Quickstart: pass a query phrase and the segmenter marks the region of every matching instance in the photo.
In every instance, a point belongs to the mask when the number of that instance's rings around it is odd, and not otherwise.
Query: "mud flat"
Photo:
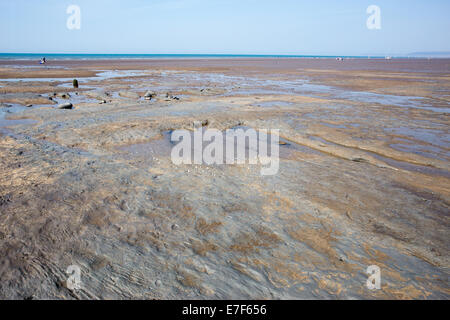
[[[189,60],[49,61],[49,68],[31,68],[31,61],[0,61],[0,295],[1,299],[242,299],[449,299],[450,169],[450,60],[346,60],[342,62],[328,59],[193,59]],[[258,165],[174,165],[170,158],[171,143],[168,136],[172,129],[192,129],[195,121],[203,122],[206,127],[224,130],[238,126],[280,130],[280,170],[275,176],[261,176]],[[66,269],[72,264],[81,267],[81,290],[68,289]],[[367,266],[381,267],[381,290],[367,290]],[[57,109],[64,101],[74,104],[73,110]],[[70,87],[74,77],[81,83],[78,89]],[[151,101],[143,98],[148,90],[154,92]]]

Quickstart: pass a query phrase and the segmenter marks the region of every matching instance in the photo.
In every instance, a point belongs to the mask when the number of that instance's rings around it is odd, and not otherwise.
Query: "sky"
[[[58,53],[159,54],[250,54],[337,55],[392,55],[416,52],[450,52],[450,0],[444,0],[277,0],[54,0],[0,0],[0,53]],[[66,11],[69,5],[78,5],[81,12],[80,29],[67,29],[67,21],[70,16]],[[380,7],[381,29],[368,29],[366,23],[370,15],[366,11],[371,4]]]

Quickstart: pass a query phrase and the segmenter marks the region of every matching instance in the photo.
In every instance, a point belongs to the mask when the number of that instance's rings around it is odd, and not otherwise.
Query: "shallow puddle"
[[[450,152],[446,151],[434,146],[430,145],[409,144],[395,143],[389,146],[394,149],[399,151],[417,154],[426,157],[440,160],[445,161],[450,161]]]
[[[0,116],[0,135],[8,135],[12,136],[14,135],[12,130],[10,129],[15,126],[26,125],[33,125],[37,123],[38,123],[38,121],[31,119],[24,119],[10,120],[4,119],[3,115],[1,118]]]
[[[67,103],[71,103],[76,107],[77,104],[90,103],[98,103],[99,100],[87,97],[84,95],[80,93],[76,94],[76,92],[69,92],[70,97],[66,99],[59,97],[52,97],[52,100],[57,103],[49,106],[53,106],[56,107],[60,104]],[[48,106],[50,105],[46,105],[44,106]]]
[[[389,128],[385,128],[384,131],[393,134],[400,135],[413,138],[413,139],[421,141],[441,147],[441,146],[445,148],[450,148],[450,134],[447,127],[444,131],[435,129],[419,128],[413,128],[402,126],[401,127]]]
[[[252,106],[261,107],[266,107],[270,108],[275,107],[288,107],[293,105],[293,103],[292,102],[282,101],[262,101],[264,102],[259,102],[252,105]]]
[[[412,164],[408,162],[401,161],[392,159],[378,154],[370,151],[358,149],[356,150],[374,157],[375,158],[384,162],[392,167],[409,171],[418,172],[430,175],[442,176],[450,178],[450,172],[446,170],[427,166]],[[308,136],[308,138],[312,140],[321,142],[322,144],[327,145],[339,147],[345,147],[326,140],[320,137],[316,136]]]
[[[334,124],[326,122],[320,122],[320,124],[330,128],[343,129],[347,129],[347,126],[344,125]]]
[[[81,80],[85,82],[92,81],[102,81],[114,78],[127,77],[140,76],[144,76],[148,73],[138,70],[126,70],[122,71],[114,70],[100,70],[95,76],[91,77],[76,77],[79,81]],[[66,86],[71,84],[71,80],[73,77],[66,76],[68,77],[61,77],[39,78],[8,78],[0,79],[0,82],[58,82],[66,82],[70,81],[70,84],[65,84]]]
[[[442,176],[450,179],[450,172],[444,169],[440,169],[432,167],[425,166],[413,164],[384,157],[377,154],[371,154],[376,158],[395,168],[402,169],[408,171],[417,172],[429,175],[438,176]]]
[[[180,142],[171,142],[172,131],[164,131],[161,136],[153,140],[146,142],[117,147],[116,149],[128,160],[133,160],[145,165],[151,163],[157,158],[166,158],[171,156],[172,149]],[[297,144],[279,136],[279,157],[283,159],[290,159],[297,152],[317,155],[322,153],[306,146]],[[258,154],[260,139],[261,138],[257,130],[256,139],[245,138],[245,158],[247,164],[251,153]],[[212,142],[208,141],[202,142],[202,145],[196,145],[194,142],[194,133],[190,131],[191,147],[191,161],[194,162],[194,153],[198,150],[203,155],[206,147]],[[272,156],[272,150],[270,146],[272,139],[272,135],[267,133],[267,150],[263,153],[270,157]],[[223,163],[226,163],[226,139],[225,132],[222,130],[223,138]],[[234,154],[236,157],[238,143],[236,138],[233,142]],[[247,131],[248,127],[239,126],[229,129],[235,131],[241,129]],[[207,129],[203,126],[203,133]]]
[[[144,158],[151,161],[155,157],[166,157],[170,156],[171,150],[173,146],[172,142],[170,141],[171,131],[166,131],[162,133],[161,137],[157,137],[153,140],[146,142],[121,146],[117,147],[116,149],[125,155],[127,159],[138,158]]]
[[[0,119],[0,128],[4,128],[9,127],[21,125],[32,125],[38,123],[38,121],[31,119],[20,119],[14,120]]]
[[[323,153],[315,149],[302,145],[296,143],[285,139],[280,137],[280,150],[279,148],[280,154],[280,158],[289,158],[294,152],[298,152],[306,154],[317,155],[323,155]]]

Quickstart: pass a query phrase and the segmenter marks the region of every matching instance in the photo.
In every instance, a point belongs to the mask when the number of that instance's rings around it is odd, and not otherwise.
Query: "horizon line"
[[[433,52],[416,52],[405,54],[380,54],[382,53],[374,54],[322,54],[275,54],[243,53],[77,53],[71,52],[72,53],[63,52],[0,52],[0,55],[87,55],[85,56],[92,55],[127,56],[239,56],[245,57],[245,56],[268,57],[371,57],[375,58],[379,57],[382,58],[389,57],[404,58],[427,55],[432,56],[439,56],[439,55],[450,58],[450,52]]]

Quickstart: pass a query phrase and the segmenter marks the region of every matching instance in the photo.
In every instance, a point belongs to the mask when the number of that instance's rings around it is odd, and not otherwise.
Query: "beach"
[[[50,60],[42,66],[31,60],[0,60],[0,299],[449,299],[450,165],[450,59],[337,59],[240,57],[236,58],[156,59]],[[225,165],[175,165],[171,160],[171,134],[175,129],[193,131],[197,124],[222,131],[232,128],[279,129],[280,164],[277,175],[261,176],[260,165],[245,164]],[[66,269],[72,265],[80,266],[82,286],[79,290],[68,289]],[[381,289],[367,289],[368,267],[375,265],[381,269]],[[58,109],[63,103],[72,103],[73,109]],[[78,79],[79,87],[73,88],[72,79]]]

